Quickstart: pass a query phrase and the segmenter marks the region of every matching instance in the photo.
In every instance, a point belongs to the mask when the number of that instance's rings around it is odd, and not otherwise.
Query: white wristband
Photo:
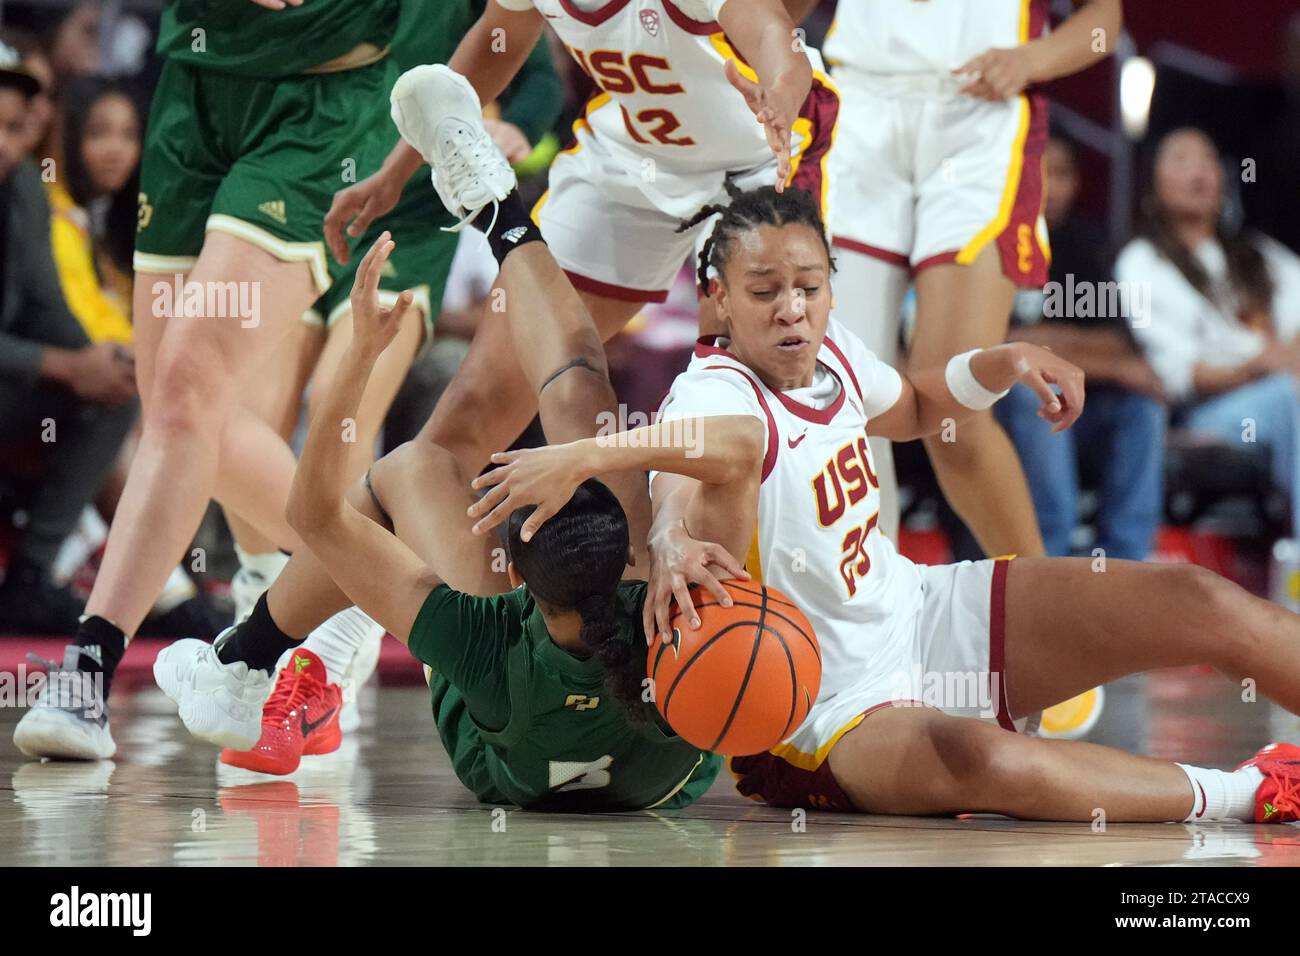
[[[975,377],[971,369],[971,361],[974,356],[984,350],[976,349],[954,356],[948,363],[945,370],[945,379],[947,386],[957,402],[968,409],[977,410],[984,410],[991,407],[1008,393],[1009,389],[999,392],[993,392],[983,386]]]

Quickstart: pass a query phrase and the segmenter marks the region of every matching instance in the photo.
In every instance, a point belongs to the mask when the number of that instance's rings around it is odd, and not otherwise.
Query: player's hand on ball
[[[358,267],[350,297],[353,317],[352,345],[360,354],[373,358],[378,356],[393,340],[413,299],[411,290],[403,291],[391,308],[382,306],[378,299],[378,284],[384,266],[396,244],[386,230],[370,248]]]
[[[302,5],[303,0],[250,0],[255,4],[261,7],[272,10],[281,10],[288,6],[298,7]]]
[[[1053,425],[1052,432],[1063,431],[1075,422],[1083,410],[1085,396],[1084,371],[1048,349],[1022,342],[1012,344],[1017,350],[1016,369],[1019,374],[1018,380],[1032,389],[1040,400],[1039,416]],[[1059,389],[1059,394],[1052,389],[1053,384]]]
[[[680,523],[650,541],[651,564],[647,595],[643,608],[643,624],[648,645],[657,633],[665,643],[671,640],[671,603],[675,599],[690,627],[694,630],[701,625],[690,594],[690,584],[697,584],[707,589],[722,607],[731,607],[734,601],[718,579],[738,578],[748,580],[750,576],[739,561],[719,544],[695,540]]]
[[[324,222],[324,236],[334,258],[341,264],[347,264],[351,258],[346,237],[360,237],[372,222],[390,212],[397,204],[404,183],[393,184],[383,170],[335,194]]]
[[[777,86],[766,87],[742,75],[733,59],[728,59],[724,67],[727,79],[744,97],[747,104],[759,122],[763,124],[767,142],[778,162],[776,186],[778,193],[782,191],[791,171],[790,145],[791,131],[800,106],[791,93]]]
[[[975,57],[952,72],[958,75],[972,75],[972,79],[960,88],[960,92],[993,102],[1001,102],[1022,92],[1033,79],[1029,49],[1027,45],[1011,48],[992,48]]]
[[[526,543],[544,523],[564,506],[587,475],[582,467],[578,442],[537,448],[495,453],[491,457],[492,462],[500,466],[476,478],[471,484],[474,489],[490,489],[467,512],[476,521],[471,531],[476,534],[484,534],[506,520],[515,509],[536,504],[536,508],[523,525],[519,534]]]

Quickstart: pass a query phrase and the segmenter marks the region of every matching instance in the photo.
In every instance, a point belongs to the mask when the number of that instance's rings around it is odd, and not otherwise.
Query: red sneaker
[[[1256,795],[1255,823],[1282,823],[1300,821],[1300,746],[1283,743],[1273,743],[1264,747],[1252,758],[1235,769],[1254,767],[1260,770],[1264,776]]]
[[[294,652],[287,666],[281,671],[275,688],[263,708],[261,737],[252,749],[247,751],[224,749],[219,757],[222,763],[267,774],[283,775],[293,773],[298,767],[302,756],[329,753],[339,748],[342,739],[338,718],[342,703],[341,690],[337,684],[328,684],[325,665],[310,651],[303,649]]]

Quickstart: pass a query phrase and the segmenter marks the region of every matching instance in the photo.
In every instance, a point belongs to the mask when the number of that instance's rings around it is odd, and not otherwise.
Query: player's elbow
[[[742,481],[760,473],[766,452],[767,429],[757,418],[746,418],[736,423],[735,428],[731,430],[728,453],[725,457],[726,467],[725,484]]]
[[[310,545],[314,540],[318,540],[336,526],[340,518],[340,510],[337,505],[313,499],[312,495],[301,492],[296,483],[291,492],[286,510],[286,519],[291,528],[302,540]]]

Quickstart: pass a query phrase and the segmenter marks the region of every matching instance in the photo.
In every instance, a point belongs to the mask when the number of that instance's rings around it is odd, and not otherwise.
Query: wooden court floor
[[[120,748],[116,761],[93,764],[27,762],[12,745],[11,731],[21,711],[0,708],[0,864],[21,866],[394,865],[797,865],[1083,865],[1300,865],[1300,828],[1289,826],[1109,824],[1102,833],[1085,824],[1023,823],[999,818],[935,819],[808,813],[805,818],[740,799],[725,773],[705,798],[686,811],[575,817],[481,807],[455,779],[434,732],[425,693],[414,687],[371,688],[362,693],[365,726],[334,755],[308,759],[290,779],[219,773],[215,749],[189,738],[162,693],[150,687],[115,697],[112,727]],[[1300,721],[1266,703],[1242,703],[1235,688],[1208,672],[1179,671],[1123,681],[1110,686],[1107,710],[1091,739],[1193,763],[1229,768],[1270,739],[1300,740]]]

